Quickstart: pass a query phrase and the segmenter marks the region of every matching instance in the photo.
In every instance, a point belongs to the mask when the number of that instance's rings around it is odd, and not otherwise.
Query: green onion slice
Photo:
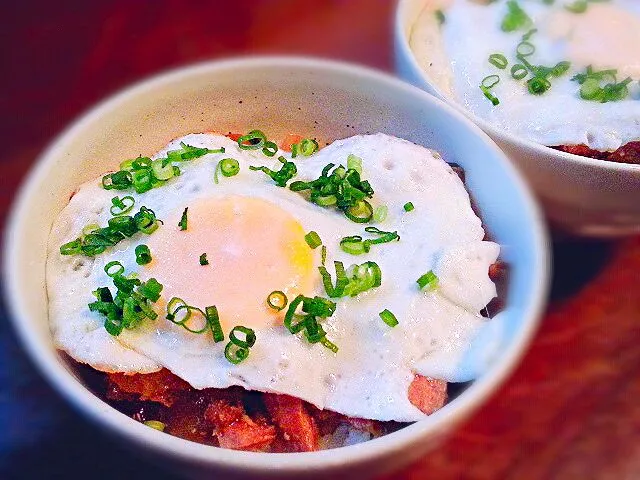
[[[335,298],[347,296],[355,296],[361,293],[381,285],[382,277],[382,273],[377,263],[370,261],[364,263],[360,265],[355,264],[350,266],[346,271],[342,262],[334,261],[334,266],[336,273],[336,280],[334,285],[331,275],[323,265],[318,267],[322,280],[325,291],[330,298]]]
[[[522,79],[528,75],[528,70],[524,65],[520,64],[516,64],[512,66],[511,71],[511,75],[514,79],[518,80]]]
[[[429,290],[433,289],[437,287],[439,282],[438,278],[432,270],[421,276],[417,281],[418,286],[422,290],[426,289]]]
[[[226,345],[224,354],[228,361],[233,364],[238,364],[248,357],[251,347],[255,344],[256,340],[255,332],[250,328],[242,326],[236,326],[231,331],[229,335],[230,342]],[[238,338],[238,333],[242,333],[245,339]]]
[[[332,316],[335,311],[336,304],[330,300],[320,297],[309,298],[299,295],[290,303],[284,318],[284,326],[293,334],[302,333],[309,343],[320,343],[335,353],[338,351],[338,347],[326,338],[326,333],[318,320]],[[302,307],[300,312],[297,311],[300,306]]]
[[[414,204],[411,202],[406,202],[403,207],[406,212],[409,212],[414,210]]]
[[[546,78],[542,77],[535,76],[527,81],[528,90],[531,94],[538,95],[542,95],[551,87],[551,83]]]
[[[224,334],[220,323],[218,311],[216,306],[209,306],[205,308],[205,316],[208,324],[212,332],[213,338],[216,343],[220,342],[224,340]]]
[[[271,141],[266,141],[263,148],[262,149],[263,154],[269,157],[273,157],[278,152],[278,148],[277,144]]]
[[[355,155],[351,154],[349,154],[347,158],[347,168],[350,169],[354,170],[358,172],[358,174],[362,175],[362,159],[359,157]]]
[[[152,258],[150,250],[147,245],[143,244],[136,246],[135,250],[136,260],[137,265],[145,265],[151,262]]]
[[[317,232],[313,231],[311,231],[304,236],[305,240],[308,245],[311,249],[314,249],[322,245],[322,241],[319,236]]]
[[[209,322],[205,313],[199,308],[194,306],[188,305],[181,299],[175,297],[171,300],[178,300],[180,302],[177,306],[173,305],[170,311],[171,301],[167,306],[167,313],[166,318],[173,323],[181,326],[186,330],[192,333],[201,334],[205,332],[209,327]],[[195,311],[200,320],[193,321],[192,316]]]
[[[240,149],[245,150],[257,150],[263,148],[265,143],[267,140],[265,135],[262,131],[258,130],[254,130],[239,138],[237,142]]]
[[[214,182],[218,185],[218,170],[225,177],[230,177],[234,176],[238,174],[240,170],[239,162],[235,159],[231,158],[226,158],[219,161],[214,172]]]
[[[204,266],[209,265],[209,261],[207,259],[207,255],[206,253],[202,253],[199,258],[199,261],[200,265]]]
[[[500,69],[504,69],[508,66],[508,61],[506,57],[502,54],[498,53],[494,53],[490,55],[488,60],[491,64]]]
[[[280,311],[284,309],[287,306],[288,300],[284,292],[280,291],[274,291],[269,294],[267,299],[267,303],[269,307],[275,310]]]
[[[185,208],[181,216],[181,218],[178,224],[179,227],[181,231],[183,231],[187,230],[188,222],[188,207],[185,207]]]
[[[125,196],[121,198],[116,196],[111,199],[112,206],[110,208],[110,213],[114,216],[118,216],[123,215],[127,213],[133,209],[135,203],[135,199],[131,196]]]
[[[388,208],[386,205],[382,205],[377,207],[374,211],[373,218],[374,222],[378,223],[383,222],[386,218],[388,214]]]
[[[399,322],[393,313],[387,309],[386,309],[379,313],[379,314],[384,323],[391,327],[393,327],[397,326]]]
[[[104,268],[105,273],[110,277],[115,277],[115,276],[123,274],[125,270],[123,265],[118,261],[112,261],[108,263],[107,263]]]
[[[60,250],[61,255],[73,255],[78,254],[82,252],[82,242],[80,238],[75,240],[71,241],[61,245]]]

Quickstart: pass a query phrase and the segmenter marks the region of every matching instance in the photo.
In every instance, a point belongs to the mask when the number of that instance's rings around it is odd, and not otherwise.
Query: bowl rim
[[[421,67],[411,49],[407,35],[405,34],[406,12],[409,4],[418,0],[397,0],[394,16],[394,33],[396,48],[396,64],[400,59],[399,50],[403,60],[407,61],[412,71],[418,74],[423,82],[433,91],[434,95],[463,114],[491,136],[499,141],[526,148],[538,156],[553,156],[585,166],[610,170],[617,172],[640,172],[640,164],[633,164],[596,159],[554,149],[550,147],[503,130],[465,108],[460,104],[444,95],[440,88],[429,77],[426,71]],[[429,0],[421,0],[426,4]]]
[[[550,257],[546,224],[530,189],[516,169],[489,136],[457,110],[426,92],[381,71],[340,61],[309,57],[271,55],[230,58],[203,62],[170,70],[145,78],[106,98],[83,113],[55,138],[39,156],[21,186],[11,208],[4,236],[3,271],[9,317],[26,352],[47,381],[74,406],[97,424],[130,440],[160,453],[194,463],[252,473],[278,472],[284,474],[313,470],[320,471],[347,464],[362,464],[375,458],[402,452],[407,446],[458,423],[482,405],[515,368],[530,342],[545,307],[549,285]],[[533,287],[527,304],[522,309],[523,325],[503,353],[501,362],[493,366],[490,372],[476,380],[452,403],[425,419],[385,436],[355,445],[322,451],[298,453],[261,453],[230,450],[201,444],[158,432],[124,415],[95,396],[66,369],[50,345],[30,333],[30,320],[22,313],[24,302],[18,283],[12,273],[18,269],[18,261],[12,253],[20,240],[12,233],[18,230],[25,217],[29,197],[46,176],[48,166],[87,124],[116,109],[120,104],[152,87],[170,84],[181,78],[233,69],[258,69],[275,67],[309,69],[335,75],[349,75],[374,81],[388,89],[413,95],[450,115],[485,142],[502,168],[514,183],[530,218],[533,235],[535,269],[531,272]]]

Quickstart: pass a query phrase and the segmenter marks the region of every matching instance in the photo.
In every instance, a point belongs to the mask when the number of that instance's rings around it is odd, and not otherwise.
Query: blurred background
[[[15,191],[41,150],[74,118],[98,101],[137,80],[184,64],[236,55],[282,53],[337,58],[393,72],[392,20],[395,2],[391,0],[329,0],[139,1],[2,2],[1,63],[4,67],[0,97],[1,168],[0,221],[4,227]],[[538,336],[520,368],[488,405],[438,450],[398,475],[396,479],[421,478],[640,478],[640,342],[639,238],[606,243],[556,237],[554,244],[555,267],[551,306]],[[44,382],[22,352],[9,325],[4,305],[0,303],[0,478],[51,478],[85,476],[92,478],[171,478],[162,467],[143,463],[134,452],[116,446],[77,415]]]

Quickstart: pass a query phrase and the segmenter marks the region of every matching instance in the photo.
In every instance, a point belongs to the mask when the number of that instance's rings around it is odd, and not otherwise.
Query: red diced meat
[[[264,394],[264,402],[271,417],[274,422],[283,433],[285,438],[291,443],[295,451],[314,451],[319,449],[319,433],[318,428],[313,418],[305,407],[302,400],[287,395],[269,394]]]
[[[411,403],[424,413],[429,415],[441,408],[445,404],[447,397],[447,382],[442,380],[434,379],[419,375],[415,375],[414,379],[410,385],[408,391],[408,398]]]

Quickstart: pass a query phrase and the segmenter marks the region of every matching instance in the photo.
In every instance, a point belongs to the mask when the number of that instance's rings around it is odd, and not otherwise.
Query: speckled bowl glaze
[[[397,4],[395,22],[395,45],[396,71],[400,77],[445,101],[464,114],[491,136],[523,173],[537,195],[551,224],[564,232],[581,236],[598,237],[616,237],[640,233],[640,165],[625,164],[593,159],[559,151],[505,132],[473,114],[449,98],[445,97],[436,84],[420,66],[411,49],[409,42],[412,29],[421,11],[431,0],[401,0]]]
[[[207,477],[215,473],[229,477],[292,478],[369,477],[396,469],[427,453],[448,432],[486,401],[517,364],[535,329],[546,298],[548,279],[548,249],[545,227],[529,189],[498,147],[463,115],[423,91],[381,73],[340,63],[298,58],[264,57],[210,62],[170,72],[137,84],[96,106],[67,129],[39,158],[15,201],[5,239],[4,279],[13,322],[26,350],[47,379],[82,413],[123,442],[131,442],[132,450],[156,459],[190,477]],[[382,438],[339,449],[309,453],[270,454],[232,451],[190,442],[153,430],[111,408],[88,390],[54,349],[48,324],[45,272],[46,243],[51,224],[78,185],[118,165],[120,159],[154,152],[179,135],[201,131],[236,132],[258,127],[276,139],[291,131],[315,136],[322,142],[366,132],[385,132],[441,151],[446,160],[459,163],[466,171],[467,183],[494,238],[503,246],[503,257],[510,265],[507,331],[500,355],[487,372],[444,408],[424,420]]]

